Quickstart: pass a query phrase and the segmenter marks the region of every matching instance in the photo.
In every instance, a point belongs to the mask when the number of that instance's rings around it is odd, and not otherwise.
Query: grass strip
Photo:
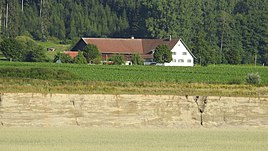
[[[249,85],[237,85],[217,84],[195,83],[184,83],[156,82],[138,82],[134,83],[128,82],[118,82],[96,81],[83,81],[61,80],[52,80],[30,79],[25,79],[17,78],[19,79],[9,78],[0,78],[0,93],[18,93],[16,92],[25,93],[52,93],[75,94],[142,94],[169,95],[195,95],[218,96],[226,96],[257,97],[268,97],[268,87],[262,86],[264,87]]]

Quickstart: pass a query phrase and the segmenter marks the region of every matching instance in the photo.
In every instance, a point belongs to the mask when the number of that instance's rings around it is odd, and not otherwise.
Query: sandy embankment
[[[1,95],[0,104],[0,126],[6,127],[15,126],[40,126],[44,127],[65,126],[98,127],[104,127],[151,128],[149,127],[157,128],[161,127],[170,128],[178,128],[201,127],[201,116],[200,109],[192,96],[149,95],[87,95],[65,94],[38,94],[6,93]],[[204,107],[203,118],[203,123],[204,127],[268,127],[268,98],[220,97],[208,96]]]

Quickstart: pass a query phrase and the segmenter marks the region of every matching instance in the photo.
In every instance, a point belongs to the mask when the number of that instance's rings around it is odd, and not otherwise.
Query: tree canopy
[[[31,38],[25,37],[18,37],[16,38],[8,38],[3,40],[0,44],[0,50],[7,59],[14,61],[18,61],[37,62],[41,62],[46,61],[48,60],[45,54],[45,50],[33,40]]]
[[[92,44],[89,44],[84,48],[83,53],[83,54],[87,61],[88,62],[90,63],[93,62],[94,59],[101,57],[100,51],[98,50],[97,46]]]
[[[36,0],[24,0],[23,6],[19,0],[2,0],[0,3],[0,38],[4,39],[8,37],[13,38],[17,36],[25,35],[31,37],[36,40],[41,40],[45,41],[52,37],[56,37],[64,42],[70,40],[82,37],[130,37],[132,36],[146,38],[167,38],[170,34],[174,38],[182,38],[190,49],[202,48],[207,47],[211,50],[215,51],[211,57],[216,59],[210,60],[209,63],[253,64],[256,55],[258,63],[268,65],[268,0],[216,0],[134,0]],[[201,33],[204,42],[196,42],[196,37]],[[197,58],[203,57],[196,55]]]
[[[160,45],[156,47],[154,54],[154,61],[158,63],[166,63],[166,62],[168,63],[172,61],[172,53],[170,49],[169,49],[167,45]]]

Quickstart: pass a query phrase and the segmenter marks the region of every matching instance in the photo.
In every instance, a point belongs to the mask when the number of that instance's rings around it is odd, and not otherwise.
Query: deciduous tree
[[[168,63],[172,61],[172,53],[170,49],[169,49],[167,45],[160,45],[155,49],[154,56],[154,61],[158,63],[163,63],[168,62]]]
[[[89,44],[84,48],[83,53],[84,57],[86,58],[87,62],[92,63],[92,62],[95,58],[99,58],[101,55],[99,50],[96,45],[90,44]]]

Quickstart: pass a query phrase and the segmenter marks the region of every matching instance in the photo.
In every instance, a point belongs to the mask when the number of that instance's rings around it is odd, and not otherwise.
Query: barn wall
[[[76,45],[72,48],[72,51],[78,51],[81,50],[79,51],[83,50],[84,50],[84,49],[87,44],[81,39],[80,39]]]

